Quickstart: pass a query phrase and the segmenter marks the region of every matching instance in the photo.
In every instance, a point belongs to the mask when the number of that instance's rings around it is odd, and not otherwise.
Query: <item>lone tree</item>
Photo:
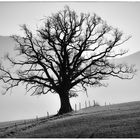
[[[16,48],[19,53],[15,58],[11,58],[9,55],[6,56],[13,66],[9,71],[1,64],[0,68],[1,72],[0,80],[4,82],[6,86],[5,89],[5,94],[10,89],[20,85],[20,83],[25,84],[27,92],[32,91],[32,95],[48,94],[48,92],[57,93],[60,98],[61,106],[58,114],[66,113],[72,111],[70,103],[69,98],[77,96],[77,93],[79,89],[86,91],[86,86],[103,86],[105,85],[101,82],[111,76],[116,77],[123,79],[130,79],[134,77],[135,71],[134,66],[128,66],[125,64],[114,64],[111,58],[123,55],[128,52],[125,50],[118,50],[119,46],[129,39],[129,37],[124,37],[123,33],[116,28],[110,26],[98,16],[96,14],[92,14],[94,15],[82,13],[78,16],[75,11],[71,10],[67,5],[63,11],[59,11],[59,12],[49,17],[44,19],[44,24],[37,32],[35,36],[25,25],[21,26],[25,33],[24,37],[19,36],[15,35],[11,37],[16,41]]]

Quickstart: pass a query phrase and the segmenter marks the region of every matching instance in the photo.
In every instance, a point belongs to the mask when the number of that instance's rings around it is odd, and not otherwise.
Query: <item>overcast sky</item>
[[[63,9],[66,4],[72,9],[74,9],[78,13],[82,12],[89,13],[95,13],[101,17],[102,19],[106,20],[108,24],[118,28],[123,31],[124,34],[128,35],[132,35],[132,38],[126,42],[122,47],[130,49],[130,54],[140,50],[140,8],[140,2],[0,2],[0,36],[8,36],[14,34],[22,34],[22,30],[21,32],[19,25],[27,24],[32,31],[35,31],[36,27],[40,27],[40,23],[42,23],[41,19],[45,16],[50,16],[51,14]],[[43,116],[47,114],[47,111],[50,111],[52,113],[56,113],[59,108],[59,100],[57,95],[50,95],[38,97],[30,97],[29,95],[25,96],[24,88],[19,88],[13,90],[13,95],[0,96],[0,121],[19,119],[27,118],[36,117],[36,115]],[[112,95],[112,90],[113,86],[116,87],[114,82],[106,91],[103,95],[104,90],[103,88],[97,89],[89,89],[90,93],[93,93],[92,96],[89,94],[89,98],[85,94],[76,99],[72,99],[74,108],[74,102],[78,102],[82,101],[84,105],[84,100],[95,99],[100,103],[104,104],[105,100],[110,102],[115,103],[140,99],[139,93],[138,89],[136,94],[129,95],[133,92],[128,89],[126,94],[121,95],[121,89],[114,90]],[[131,85],[135,87],[138,83],[134,85]],[[120,94],[116,93],[120,91]],[[3,50],[2,46],[0,46]],[[130,91],[128,95],[127,93]]]
[[[19,25],[26,24],[34,31],[38,25],[40,28],[41,19],[45,16],[50,16],[52,12],[53,13],[57,12],[59,10],[63,9],[65,5],[69,5],[72,9],[76,10],[78,13],[83,12],[89,13],[94,13],[94,12],[99,15],[102,19],[106,20],[108,24],[117,27],[121,30],[127,35],[132,35],[132,38],[127,42],[129,43],[125,43],[125,46],[130,49],[130,52],[140,51],[139,45],[140,46],[139,40],[140,30],[139,26],[140,24],[140,15],[139,17],[140,9],[140,2],[0,2],[0,35],[5,36],[11,35],[14,34],[21,34],[22,32],[20,29]]]

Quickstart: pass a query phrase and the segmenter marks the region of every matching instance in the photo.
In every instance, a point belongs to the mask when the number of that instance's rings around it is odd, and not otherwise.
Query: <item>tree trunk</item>
[[[60,104],[61,102],[60,107],[60,111],[59,109],[58,115],[59,115],[70,112],[72,111],[72,107],[71,107],[69,98],[68,94],[64,93],[65,94],[59,94],[60,98]]]

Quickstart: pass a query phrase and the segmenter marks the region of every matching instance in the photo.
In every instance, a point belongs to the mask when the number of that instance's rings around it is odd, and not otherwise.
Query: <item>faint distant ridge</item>
[[[1,36],[0,34],[0,57],[1,57],[10,52],[10,53],[14,51],[15,45],[15,43],[13,39],[9,36]]]
[[[136,52],[127,56],[121,58],[116,61],[119,63],[121,63],[119,62],[124,63],[132,64],[136,65],[136,67],[140,68],[140,51]]]
[[[6,36],[0,35],[0,39],[3,38],[10,38],[10,36]]]
[[[132,58],[130,59],[135,60],[140,59],[140,51],[136,52],[125,57],[124,56],[124,60],[125,58],[126,60]]]
[[[14,40],[9,36],[1,36],[0,34],[0,44],[1,46],[2,42],[6,42],[9,43],[9,41],[13,41],[14,44]]]

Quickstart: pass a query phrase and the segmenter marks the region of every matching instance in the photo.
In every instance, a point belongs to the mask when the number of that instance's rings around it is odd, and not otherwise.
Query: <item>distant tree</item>
[[[78,16],[75,11],[71,10],[67,5],[63,11],[59,11],[59,12],[49,17],[44,19],[44,26],[37,30],[37,34],[35,35],[28,29],[26,25],[23,25],[22,28],[25,32],[25,36],[23,37],[15,35],[11,37],[17,42],[17,51],[20,53],[15,58],[11,58],[8,54],[7,59],[13,64],[13,68],[8,70],[1,64],[0,68],[1,72],[0,80],[4,82],[6,86],[5,89],[5,94],[10,89],[18,86],[22,83],[25,84],[27,92],[32,91],[32,95],[48,94],[48,92],[57,93],[60,98],[61,106],[58,114],[66,113],[72,111],[70,103],[69,98],[77,96],[77,92],[81,89],[86,92],[88,86],[104,86],[105,84],[101,82],[111,76],[116,77],[123,79],[130,79],[134,77],[135,71],[134,66],[128,66],[125,64],[114,64],[110,59],[119,56],[123,55],[128,52],[125,50],[118,51],[119,46],[120,46],[131,37],[124,38],[123,33],[116,28],[110,26],[98,16],[95,14],[91,15],[82,13]]]

